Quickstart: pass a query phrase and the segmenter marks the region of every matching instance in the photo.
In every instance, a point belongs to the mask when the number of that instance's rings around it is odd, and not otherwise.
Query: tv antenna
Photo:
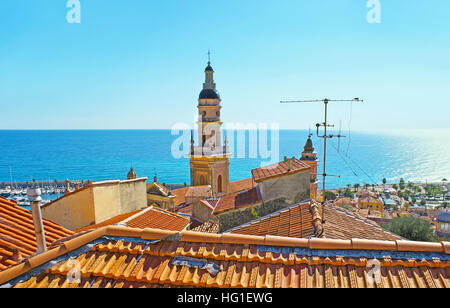
[[[338,139],[346,137],[342,136],[340,131],[338,135],[327,134],[327,128],[331,128],[335,126],[327,123],[328,109],[328,104],[331,102],[363,102],[363,100],[356,98],[348,100],[335,100],[324,98],[326,99],[308,100],[286,101],[280,101],[284,104],[295,103],[324,103],[324,123],[316,123],[316,131],[317,137],[323,139],[323,162],[322,185],[322,201],[321,199],[322,207],[322,222],[325,223],[324,217],[325,197],[325,193],[326,177],[341,177],[338,175],[331,175],[326,173],[326,151],[327,139],[338,138]],[[321,135],[319,131],[322,126],[323,128],[323,134]]]

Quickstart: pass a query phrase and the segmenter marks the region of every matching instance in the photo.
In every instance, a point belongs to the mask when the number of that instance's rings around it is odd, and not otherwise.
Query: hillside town
[[[418,184],[403,181],[389,184],[384,180],[378,185],[352,185],[336,190],[318,191],[319,180],[318,169],[319,157],[310,138],[301,141],[304,145],[295,157],[285,157],[279,162],[248,171],[248,178],[230,182],[229,168],[230,156],[227,137],[222,135],[221,98],[216,88],[213,65],[209,61],[205,71],[205,82],[198,98],[198,145],[191,133],[190,162],[190,184],[161,184],[156,176],[151,179],[139,176],[139,170],[125,170],[123,179],[77,183],[65,182],[64,194],[55,200],[42,204],[41,189],[31,184],[27,191],[30,210],[20,207],[16,200],[0,197],[0,288],[96,288],[184,287],[239,288],[337,288],[450,287],[448,268],[450,249],[450,214],[447,208],[450,187],[445,179],[440,183]],[[424,237],[415,238],[406,233],[397,232],[396,225],[406,226],[414,218],[413,225],[425,222]],[[379,265],[374,276],[372,267],[373,263]]]

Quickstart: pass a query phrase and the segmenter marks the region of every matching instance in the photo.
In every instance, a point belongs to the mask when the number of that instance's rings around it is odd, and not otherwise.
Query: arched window
[[[220,194],[221,193],[223,192],[222,181],[222,175],[219,175],[218,178],[218,186],[217,190]]]
[[[203,186],[201,185],[206,185],[205,178],[202,174],[200,177],[199,184],[199,185]]]

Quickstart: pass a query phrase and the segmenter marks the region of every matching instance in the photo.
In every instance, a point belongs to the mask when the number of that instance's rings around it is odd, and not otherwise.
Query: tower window
[[[218,180],[218,185],[217,190],[220,194],[221,193],[223,192],[222,181],[222,175],[219,175]]]

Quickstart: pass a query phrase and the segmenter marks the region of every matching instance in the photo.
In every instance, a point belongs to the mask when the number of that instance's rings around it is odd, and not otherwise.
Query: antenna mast
[[[319,100],[310,100],[288,101],[280,101],[284,104],[293,103],[324,103],[324,122],[316,124],[316,133],[318,138],[323,138],[323,156],[322,191],[322,222],[325,222],[324,216],[325,198],[325,189],[326,177],[328,176],[337,177],[341,177],[338,175],[330,175],[326,173],[326,153],[327,139],[336,138],[341,138],[345,137],[340,134],[336,135],[331,134],[327,135],[327,128],[335,127],[333,125],[329,125],[327,121],[328,112],[327,107],[328,109],[328,103],[333,102],[363,102],[363,100],[356,98],[349,100],[331,100],[326,98]],[[319,134],[320,127],[324,128],[323,136]]]

